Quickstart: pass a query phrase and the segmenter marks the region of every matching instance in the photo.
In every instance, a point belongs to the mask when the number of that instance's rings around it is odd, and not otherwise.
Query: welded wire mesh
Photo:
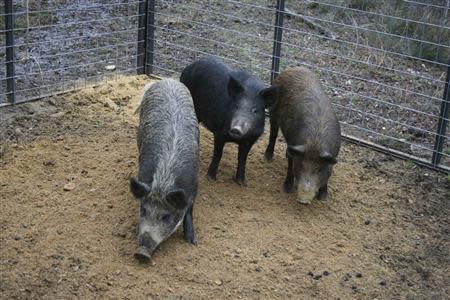
[[[344,134],[380,148],[385,148],[429,162],[438,151],[442,157],[441,164],[450,167],[449,132],[437,131],[450,55],[450,1],[372,1],[368,0],[310,1],[300,1],[286,0],[284,6],[280,62],[280,72],[288,66],[303,65],[316,72],[329,95],[341,122]],[[187,64],[205,55],[215,55],[222,58],[229,66],[245,68],[269,83],[273,55],[274,25],[277,1],[254,0],[250,1],[166,1],[156,1],[154,51],[153,72],[165,76],[177,76]],[[439,135],[445,143],[441,150],[435,150],[436,139]],[[449,117],[440,117],[445,121]]]
[[[48,1],[26,0],[15,0],[13,4],[13,28],[6,28],[5,20],[8,15],[5,11],[6,2],[2,1],[2,9],[0,13],[0,35],[1,39],[0,52],[0,105],[7,102],[10,91],[7,90],[7,82],[12,76],[6,73],[6,64],[13,62],[15,71],[14,75],[15,89],[14,94],[16,103],[82,87],[101,80],[107,76],[115,76],[119,74],[136,74],[136,56],[138,25],[138,5],[144,1],[132,0],[125,1],[79,0],[60,0]],[[8,46],[5,42],[5,36],[7,32],[12,32],[14,39],[14,59],[7,58],[5,53]]]
[[[10,30],[14,35],[15,97],[16,103],[92,84],[108,76],[141,72],[178,77],[184,66],[205,55],[216,55],[232,67],[247,69],[269,84],[272,74],[293,65],[305,65],[317,74],[330,98],[341,122],[344,135],[363,144],[432,165],[450,169],[450,133],[447,129],[449,104],[443,100],[450,60],[450,0],[405,0],[401,1],[377,0],[285,0],[219,0],[113,0],[109,1],[65,0],[42,1],[18,0],[13,2],[14,27]],[[10,93],[6,68],[8,64],[5,21],[7,16],[3,6],[0,15],[1,24],[0,67],[0,106],[8,101]],[[275,19],[278,14],[283,22],[281,27],[282,37],[277,41],[282,51],[274,52]],[[272,70],[273,60],[278,61],[281,68]],[[280,11],[280,3],[284,3],[284,10]]]

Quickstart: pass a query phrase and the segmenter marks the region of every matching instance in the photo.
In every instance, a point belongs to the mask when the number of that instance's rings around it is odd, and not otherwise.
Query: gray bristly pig
[[[333,166],[337,161],[341,140],[341,133],[339,123],[328,99],[323,91],[319,81],[312,72],[302,67],[294,67],[281,72],[274,82],[277,101],[270,111],[270,132],[269,143],[265,153],[266,159],[270,161],[273,157],[274,148],[279,128],[280,128],[287,143],[288,171],[284,184],[284,189],[287,193],[294,191],[294,181],[296,182],[297,192],[297,201],[303,204],[309,204],[315,197],[321,200],[326,199],[328,191],[328,180],[332,172]]]
[[[148,85],[144,89],[140,106],[140,119],[137,139],[139,154],[139,165],[138,176],[130,178],[130,187],[132,194],[140,201],[140,208],[138,230],[138,249],[134,256],[141,261],[148,261],[159,244],[166,239],[183,223],[185,240],[193,244],[197,244],[194,230],[192,212],[198,186],[199,154],[199,130],[192,99],[189,90],[181,83],[172,79],[164,79],[158,82]]]

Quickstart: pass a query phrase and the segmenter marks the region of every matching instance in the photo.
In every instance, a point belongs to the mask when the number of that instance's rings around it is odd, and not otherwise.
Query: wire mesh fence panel
[[[437,128],[443,125],[447,126],[448,115],[443,114],[443,98],[450,55],[450,1],[444,0],[426,1],[376,1],[372,0],[306,1],[285,0],[284,4],[280,62],[280,71],[289,66],[303,65],[316,72],[331,99],[342,124],[343,133],[354,140],[364,141],[379,148],[393,151],[429,164],[434,156],[439,153],[441,166],[450,167],[449,131]],[[155,41],[153,69],[155,73],[166,76],[178,76],[185,65],[205,55],[216,55],[232,66],[247,69],[269,83],[277,1],[256,0],[252,1],[157,1],[155,11]],[[435,145],[438,138],[442,144],[442,149],[437,149]]]
[[[4,4],[9,1],[4,1],[1,14],[0,79],[1,79],[0,104],[7,101],[7,83],[10,78],[6,72],[5,65],[11,62],[4,53],[8,46],[4,39],[7,33],[12,33],[14,38],[14,62],[15,102],[17,103],[85,86],[106,77],[121,74],[132,74],[136,72],[136,53],[139,11],[137,6],[144,1],[132,0],[123,1],[81,0],[61,0],[47,1],[17,0],[12,2],[12,14],[6,13]],[[13,16],[13,26],[8,29],[4,21],[9,15]]]
[[[157,75],[178,77],[184,67],[198,58],[208,55],[215,55],[232,67],[243,68],[260,77],[269,84],[275,71],[298,65],[306,66],[317,74],[330,98],[341,122],[344,136],[368,146],[435,167],[450,169],[450,134],[448,130],[449,93],[445,94],[450,60],[450,0],[407,0],[397,1],[381,0],[301,0],[225,0],[114,0],[110,1],[64,0],[43,1],[18,0],[2,2],[1,23],[0,63],[0,105],[11,101],[12,94],[16,103],[84,86],[117,74],[153,73]]]
[[[155,20],[155,46],[154,50],[155,58],[152,66],[157,74],[168,75],[178,75],[186,65],[205,55],[215,55],[221,58],[230,66],[248,69],[259,75],[263,75],[264,79],[268,80],[272,55],[273,23],[273,9],[257,10],[238,1],[156,1]]]

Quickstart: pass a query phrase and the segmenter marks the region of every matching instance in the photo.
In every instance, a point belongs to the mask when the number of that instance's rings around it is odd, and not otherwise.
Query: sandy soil
[[[227,144],[216,182],[208,182],[205,176],[212,150],[212,134],[201,128],[201,149],[200,190],[193,214],[199,243],[196,248],[183,241],[181,229],[162,245],[149,265],[139,264],[134,258],[138,204],[129,193],[127,180],[136,170],[137,154],[135,136],[137,118],[133,114],[141,88],[148,79],[141,77],[131,77],[63,96],[0,110],[0,243],[0,296],[4,299],[86,299],[95,298],[138,299],[284,299],[288,298],[305,299],[446,299],[450,297],[449,180],[446,175],[437,173],[349,144],[344,144],[340,159],[330,184],[331,194],[329,200],[303,207],[281,191],[286,165],[283,145],[277,144],[275,159],[272,163],[265,162],[262,155],[269,135],[264,135],[252,150],[247,167],[248,188],[239,187],[231,179],[236,163],[236,147]]]

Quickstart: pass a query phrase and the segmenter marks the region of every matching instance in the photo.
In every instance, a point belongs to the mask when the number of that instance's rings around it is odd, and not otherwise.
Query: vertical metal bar
[[[6,61],[7,91],[7,95],[9,103],[15,103],[15,72],[14,63],[15,59],[14,50],[14,33],[13,6],[13,0],[5,0],[5,20],[6,50]]]
[[[146,50],[147,51],[146,56],[146,74],[152,74],[154,71],[154,52],[155,26],[155,0],[149,0],[148,10],[147,25],[146,24],[147,30],[147,34],[146,39],[148,42]]]
[[[137,74],[140,75],[145,73],[146,50],[147,44],[147,24],[148,4],[148,0],[139,2],[138,10],[138,30],[137,53]]]
[[[277,0],[276,9],[275,23],[274,32],[274,39],[272,59],[271,78],[271,84],[276,76],[279,70],[280,59],[281,51],[281,46],[283,27],[284,12],[285,4],[285,0]]]
[[[448,124],[450,105],[450,59],[447,66],[447,73],[442,102],[441,101],[440,114],[436,134],[433,156],[432,157],[432,164],[436,166],[439,165],[442,157],[443,146],[444,144],[446,131]]]

